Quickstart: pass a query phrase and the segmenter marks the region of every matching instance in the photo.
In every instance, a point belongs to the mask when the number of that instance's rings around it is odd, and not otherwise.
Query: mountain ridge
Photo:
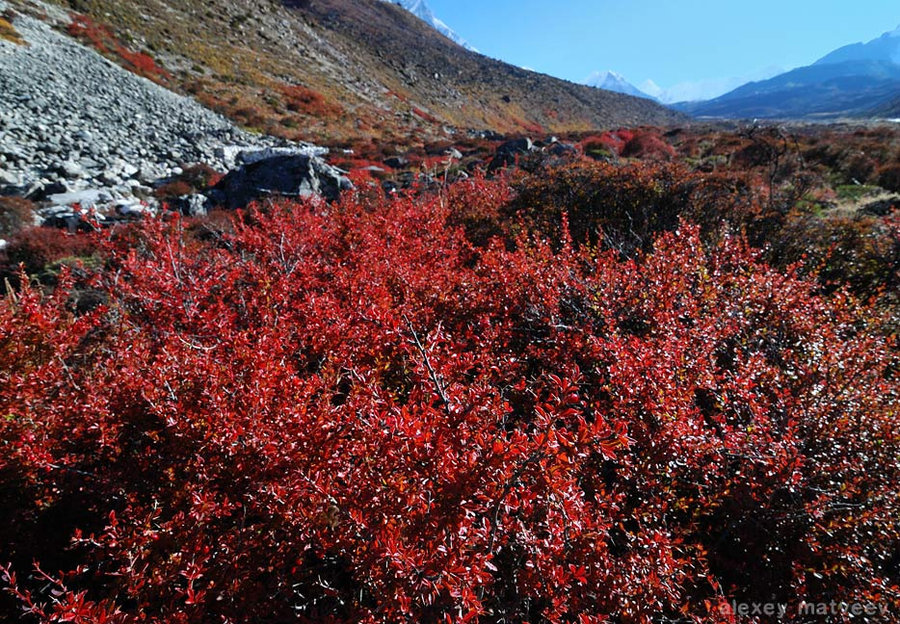
[[[900,26],[893,31],[887,32],[878,37],[867,42],[861,42],[845,45],[831,52],[814,62],[813,65],[830,64],[856,60],[877,60],[900,63]]]
[[[704,117],[735,118],[758,118],[833,119],[845,117],[879,117],[893,110],[890,103],[900,92],[900,27],[868,42],[846,45],[831,52],[809,65],[788,71],[767,80],[747,83],[719,97],[705,101],[675,103],[673,107],[688,114]]]

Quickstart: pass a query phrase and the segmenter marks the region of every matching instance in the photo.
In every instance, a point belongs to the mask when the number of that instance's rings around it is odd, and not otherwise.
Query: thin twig
[[[427,370],[434,385],[437,393],[444,407],[449,411],[450,407],[450,403],[446,395],[442,382],[440,378],[432,366],[426,350],[419,337],[409,318],[404,313],[403,318],[407,324],[413,338],[415,345],[422,356]]]

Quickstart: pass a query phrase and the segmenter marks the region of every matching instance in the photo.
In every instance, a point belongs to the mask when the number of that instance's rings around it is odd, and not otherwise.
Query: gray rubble
[[[0,39],[0,194],[15,194],[36,200],[45,208],[38,212],[45,219],[72,219],[77,207],[111,217],[140,215],[156,207],[152,192],[155,185],[181,173],[185,164],[204,163],[221,172],[272,157],[292,155],[320,156],[328,150],[309,144],[288,144],[278,139],[243,132],[223,117],[144,78],[131,74],[69,37],[52,29],[48,23],[17,14],[12,23],[29,44],[22,46]],[[202,199],[185,197],[186,209],[195,215],[205,210]],[[0,12],[10,7],[0,0]]]

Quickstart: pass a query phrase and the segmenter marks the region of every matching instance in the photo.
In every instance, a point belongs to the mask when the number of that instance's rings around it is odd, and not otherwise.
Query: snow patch
[[[472,46],[454,31],[442,20],[436,16],[424,0],[383,0],[391,2],[400,6],[417,17],[448,38],[464,48],[474,52],[478,52],[478,50]]]

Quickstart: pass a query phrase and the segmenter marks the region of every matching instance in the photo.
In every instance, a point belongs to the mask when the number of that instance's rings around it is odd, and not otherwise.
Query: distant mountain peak
[[[479,51],[461,37],[442,20],[436,16],[424,0],[384,0],[391,2],[400,6],[420,19],[442,34],[462,47],[474,52]]]
[[[594,72],[585,82],[588,86],[642,98],[654,100],[655,98],[642,91],[630,83],[620,74],[612,70]]]
[[[882,61],[900,64],[900,25],[894,30],[883,34],[879,37],[865,43],[855,43],[844,46],[830,53],[818,60],[815,64],[831,64],[852,61]]]

